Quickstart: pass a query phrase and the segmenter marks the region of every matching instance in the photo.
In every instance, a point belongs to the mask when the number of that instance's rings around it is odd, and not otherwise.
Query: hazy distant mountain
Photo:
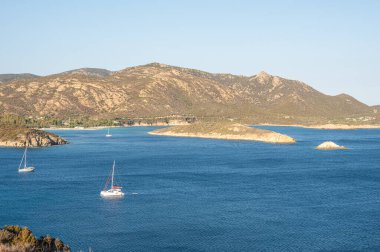
[[[113,72],[105,69],[95,68],[79,68],[81,69],[77,69],[68,71],[58,74],[59,75],[67,75],[80,74],[88,76],[103,77],[110,76],[112,73]]]
[[[16,80],[21,80],[35,78],[40,76],[32,74],[26,73],[22,73],[24,74],[0,74],[0,83],[2,83],[11,81]]]
[[[85,68],[33,79],[21,79],[5,83],[0,86],[0,109],[4,112],[25,115],[63,117],[85,115],[99,118],[153,116],[186,115],[190,114],[199,117],[226,117],[243,119],[252,122],[311,123],[338,122],[357,123],[361,122],[372,123],[378,123],[380,118],[375,107],[368,106],[345,94],[334,96],[326,95],[299,81],[286,79],[263,72],[253,76],[240,76],[228,74],[214,74],[196,70],[154,63],[145,65],[133,67],[114,72],[102,69]]]

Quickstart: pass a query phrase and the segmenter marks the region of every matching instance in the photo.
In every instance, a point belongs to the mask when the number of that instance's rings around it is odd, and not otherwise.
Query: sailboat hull
[[[23,173],[29,172],[33,172],[35,169],[35,167],[24,167],[26,168],[22,168],[18,169],[18,172]]]
[[[119,190],[115,190],[109,189],[111,190],[105,190],[101,191],[100,196],[106,198],[119,198],[124,196],[125,194]]]

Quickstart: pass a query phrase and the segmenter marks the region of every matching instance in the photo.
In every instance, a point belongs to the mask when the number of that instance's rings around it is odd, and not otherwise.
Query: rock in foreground
[[[155,130],[148,133],[154,135],[172,136],[183,137],[189,137],[210,138],[214,139],[237,140],[245,140],[258,141],[272,143],[280,143],[282,144],[295,143],[295,139],[283,134],[278,133],[267,130],[253,128],[236,123],[224,123],[219,122],[215,123],[198,123],[187,125],[176,126]]]
[[[335,143],[331,141],[327,141],[323,143],[316,147],[316,149],[321,150],[332,150],[343,149],[347,149],[346,147],[338,145]]]
[[[0,251],[5,252],[37,252],[41,251],[48,252],[69,252],[71,251],[70,247],[57,238],[54,238],[50,236],[42,236],[38,239],[33,235],[32,231],[25,227],[24,228],[17,226],[6,226],[2,229],[0,229]]]
[[[64,139],[52,133],[46,132],[41,130],[26,128],[15,128],[7,127],[5,128],[0,128],[0,146],[17,147],[26,147],[24,146],[33,147],[45,147],[55,145],[67,144],[68,142]]]

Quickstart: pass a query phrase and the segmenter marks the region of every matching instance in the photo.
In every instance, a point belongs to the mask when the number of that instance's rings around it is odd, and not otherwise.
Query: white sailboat
[[[20,163],[18,170],[18,172],[33,172],[35,169],[35,167],[30,167],[32,166],[28,167],[27,164],[27,145],[26,147]],[[24,163],[24,165],[22,168],[22,164]]]
[[[110,129],[108,127],[108,133],[107,131],[106,137],[111,137],[113,135],[111,134],[110,133]]]
[[[111,176],[107,179],[104,189],[100,192],[101,197],[110,198],[117,198],[125,196],[123,195],[125,194],[121,191],[122,187],[120,186],[116,186],[114,183],[115,164],[115,160],[113,163]],[[111,178],[111,185],[109,189],[107,189],[110,181]]]

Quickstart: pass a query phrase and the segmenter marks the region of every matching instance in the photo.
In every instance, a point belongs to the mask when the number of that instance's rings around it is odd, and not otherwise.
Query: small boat
[[[27,164],[27,147],[26,147],[20,163],[18,170],[18,172],[22,173],[29,172],[33,172],[35,169],[35,167],[30,167],[32,166],[28,167]],[[22,168],[22,164],[24,163],[24,165]]]
[[[106,137],[112,137],[112,134],[110,134],[110,129],[108,127],[108,133],[107,131]]]
[[[115,164],[115,160],[113,163],[111,175],[108,178],[106,182],[105,186],[101,192],[100,191],[100,195],[101,197],[110,198],[119,198],[124,196],[124,193],[121,191],[122,187],[120,186],[116,186],[114,183]],[[111,179],[111,185],[109,189],[107,189],[109,183]]]

